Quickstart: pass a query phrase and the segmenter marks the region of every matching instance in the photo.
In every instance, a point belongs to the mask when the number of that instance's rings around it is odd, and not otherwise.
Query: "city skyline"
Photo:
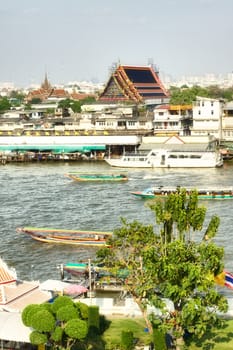
[[[174,80],[186,76],[202,76],[206,74],[225,75],[233,71],[232,57],[233,53],[233,48],[228,42],[233,32],[233,24],[231,20],[231,14],[233,10],[233,2],[229,0],[223,0],[221,4],[216,0],[166,0],[159,2],[147,0],[139,4],[131,0],[106,1],[88,3],[81,0],[51,0],[47,1],[23,0],[18,3],[12,0],[1,4],[0,14],[1,44],[2,53],[0,57],[0,82],[13,82],[17,86],[22,87],[41,83],[46,72],[52,84],[64,84],[70,81],[90,81],[104,83],[109,77],[111,68],[114,64],[141,65],[156,64],[162,76],[168,76]]]

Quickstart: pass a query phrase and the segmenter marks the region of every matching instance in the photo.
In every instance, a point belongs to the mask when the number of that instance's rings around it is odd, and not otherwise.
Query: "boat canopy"
[[[33,152],[38,151],[58,153],[72,153],[76,152],[87,153],[93,151],[102,151],[106,150],[106,146],[104,145],[51,145],[39,145],[19,144],[17,145],[0,145],[0,151],[35,151]]]

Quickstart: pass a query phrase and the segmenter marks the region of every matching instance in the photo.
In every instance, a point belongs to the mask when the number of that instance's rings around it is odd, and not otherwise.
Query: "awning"
[[[36,152],[40,151],[43,152],[48,151],[46,152],[63,153],[71,153],[78,152],[85,153],[93,151],[102,151],[106,150],[106,146],[104,145],[27,145],[23,144],[21,145],[0,145],[0,151],[32,151]]]
[[[29,336],[32,331],[29,327],[24,326],[21,319],[21,315],[20,313],[10,312],[0,312],[0,339],[3,340],[11,341],[20,342],[30,343]]]
[[[40,289],[46,291],[59,292],[63,292],[65,288],[66,288],[71,285],[70,284],[69,282],[65,282],[58,280],[52,280],[50,279],[45,281],[40,284]]]

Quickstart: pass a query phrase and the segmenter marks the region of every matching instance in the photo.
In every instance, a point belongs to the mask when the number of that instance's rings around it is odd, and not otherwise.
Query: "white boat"
[[[105,160],[109,165],[113,167],[130,168],[208,168],[221,167],[223,164],[223,160],[222,156],[218,150],[183,150],[173,149],[154,149],[147,152],[131,153],[126,153],[119,158],[105,158]]]

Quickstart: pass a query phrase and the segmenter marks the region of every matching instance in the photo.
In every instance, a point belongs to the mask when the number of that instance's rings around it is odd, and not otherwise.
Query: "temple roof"
[[[119,65],[116,69],[111,75],[102,93],[99,98],[100,101],[104,101],[108,102],[112,101],[116,102],[121,101],[132,101],[138,103],[142,103],[147,100],[168,98],[168,94],[159,77],[157,72],[155,72],[152,66],[125,66]]]

